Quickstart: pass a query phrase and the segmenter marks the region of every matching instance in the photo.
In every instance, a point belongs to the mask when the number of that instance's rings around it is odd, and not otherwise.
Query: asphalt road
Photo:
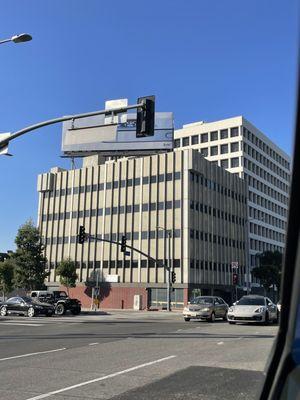
[[[116,400],[143,399],[204,399],[255,399],[263,381],[263,370],[277,331],[277,326],[241,325],[230,325],[222,320],[211,323],[194,321],[187,323],[183,321],[180,314],[170,314],[159,312],[121,312],[108,315],[84,315],[46,318],[40,317],[30,319],[25,317],[0,317],[0,400],[75,399],[112,399]]]

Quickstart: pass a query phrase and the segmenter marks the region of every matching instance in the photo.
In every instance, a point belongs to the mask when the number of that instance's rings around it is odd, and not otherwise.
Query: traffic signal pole
[[[97,115],[106,115],[110,114],[114,115],[116,114],[123,113],[131,109],[144,110],[146,106],[146,102],[142,102],[129,106],[123,107],[107,110],[102,110],[91,112],[72,115],[56,118],[41,122],[24,128],[11,134],[0,141],[0,152],[8,146],[9,142],[27,133],[40,128],[58,123],[66,121],[84,118]],[[143,135],[146,136],[146,134]]]

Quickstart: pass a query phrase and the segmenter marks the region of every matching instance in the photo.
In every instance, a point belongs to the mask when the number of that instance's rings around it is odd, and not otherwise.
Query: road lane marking
[[[62,351],[67,349],[65,348],[60,348],[58,349],[50,350],[46,351],[31,353],[15,356],[3,358],[0,359],[0,361],[4,361],[14,359],[26,357],[37,355],[50,353]]]
[[[221,345],[225,343],[221,341],[222,342],[218,342],[217,345]]]
[[[90,343],[89,346],[98,345],[100,343],[96,342],[94,343]]]
[[[28,323],[8,322],[0,322],[0,325],[6,325],[10,326],[8,325],[15,326],[35,326],[33,327],[43,326],[43,324]]]
[[[142,364],[120,371],[102,377],[87,381],[67,387],[54,391],[43,394],[33,397],[26,399],[27,400],[40,400],[60,393],[80,387],[93,383],[101,381],[115,377],[130,372],[134,371],[138,369],[153,365],[158,363],[172,359],[178,356],[174,355],[171,355],[171,356],[166,357],[146,363]]]

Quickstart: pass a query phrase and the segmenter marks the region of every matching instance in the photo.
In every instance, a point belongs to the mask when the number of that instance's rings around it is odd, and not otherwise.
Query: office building
[[[172,294],[173,306],[181,308],[192,295],[193,289],[200,289],[202,294],[222,295],[229,302],[233,291],[231,262],[237,262],[240,268],[239,281],[241,287],[245,287],[244,278],[246,267],[246,248],[248,241],[246,222],[248,189],[245,181],[208,161],[197,151],[185,148],[184,150],[136,158],[122,158],[101,163],[100,156],[85,157],[82,168],[71,170],[56,168],[38,177],[39,206],[38,213],[38,225],[45,244],[45,251],[50,272],[47,284],[50,288],[58,285],[59,278],[56,274],[56,267],[61,260],[69,257],[77,263],[78,286],[70,291],[81,300],[84,306],[89,306],[91,299],[90,281],[99,275],[101,307],[122,308],[133,308],[133,295],[141,295],[142,307],[166,307],[166,271],[164,267],[168,262],[168,235],[171,235],[171,267],[176,274],[176,280]],[[96,240],[100,238],[120,242],[123,235],[127,237],[127,244],[136,248],[156,259],[158,263],[131,250],[128,255],[123,254],[117,245]],[[83,245],[77,243],[77,234],[82,224],[91,236]]]
[[[198,151],[208,160],[245,180],[249,187],[248,200],[248,225],[250,245],[250,254],[249,261],[251,268],[258,264],[257,255],[262,252],[267,250],[283,252],[285,240],[288,204],[290,173],[290,157],[252,124],[243,117],[236,117],[207,123],[202,121],[185,125],[175,132],[175,149],[181,149],[190,148]]]

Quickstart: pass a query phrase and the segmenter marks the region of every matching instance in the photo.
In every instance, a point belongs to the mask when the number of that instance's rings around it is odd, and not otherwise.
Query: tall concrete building
[[[207,161],[198,151],[189,149],[138,158],[123,158],[100,163],[100,156],[84,158],[83,168],[72,170],[53,169],[49,172],[38,176],[39,203],[38,226],[44,239],[46,256],[49,262],[50,275],[47,286],[58,286],[57,265],[62,259],[69,257],[76,262],[79,282],[73,294],[79,297],[85,306],[90,306],[90,289],[87,284],[96,271],[101,281],[100,295],[103,307],[122,308],[132,308],[134,295],[142,296],[143,307],[166,307],[166,272],[162,264],[167,263],[168,255],[168,232],[171,237],[171,266],[176,274],[176,280],[172,297],[174,307],[182,307],[188,300],[193,289],[198,288],[205,294],[219,294],[229,301],[233,290],[231,262],[238,262],[240,266],[240,285],[245,287],[244,276],[246,265],[247,227],[247,186],[245,181]],[[158,264],[133,251],[126,257],[117,245],[96,240],[94,236],[120,242],[122,235],[126,235],[127,243],[158,260]],[[93,237],[82,245],[77,243],[76,237],[81,224]]]
[[[248,184],[249,191],[248,196],[248,221],[250,253],[249,263],[251,267],[257,265],[257,254],[267,250],[278,250],[283,252],[284,247],[288,205],[290,174],[290,157],[252,124],[243,117],[240,116],[207,123],[202,121],[185,125],[175,132],[175,149],[189,148],[196,149],[208,160],[245,180]]]

